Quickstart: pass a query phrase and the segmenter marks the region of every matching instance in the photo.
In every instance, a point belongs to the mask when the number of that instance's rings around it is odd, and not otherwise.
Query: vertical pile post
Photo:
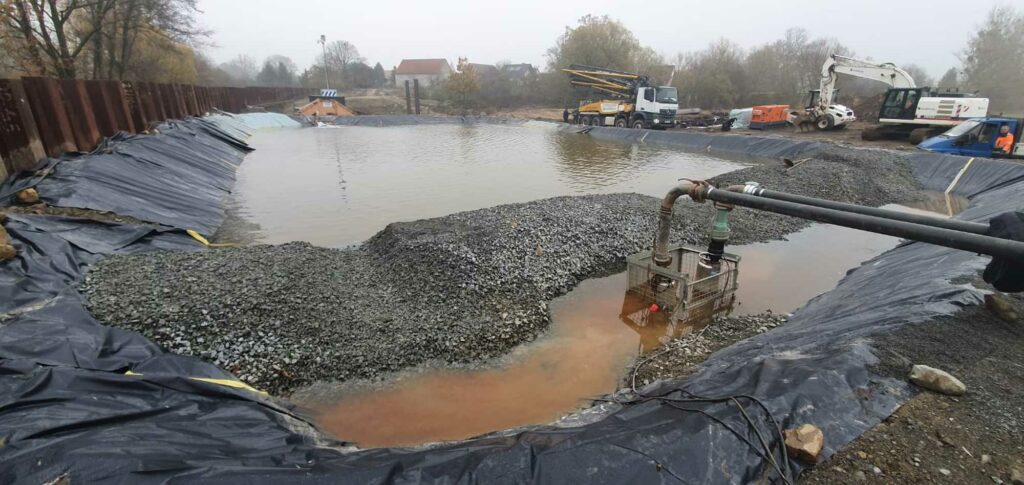
[[[64,105],[64,99],[57,80],[39,77],[23,77],[22,83],[30,107],[44,148],[48,156],[56,157],[66,152],[73,152],[78,149],[74,136]]]
[[[6,79],[0,79],[0,157],[3,161],[3,169],[8,177],[20,171],[32,169],[38,161],[47,157],[39,136],[38,130],[22,84],[20,80]]]
[[[64,96],[65,109],[72,129],[76,144],[80,150],[90,150],[100,141],[101,137],[98,129],[93,107],[87,94],[85,84],[82,80],[65,79],[60,81],[60,86]]]
[[[415,112],[416,116],[420,114],[420,94],[419,83],[418,79],[414,79],[413,82],[414,92]]]
[[[409,80],[404,81],[405,88],[406,102],[407,114],[412,114],[411,94],[410,91],[410,84]]]

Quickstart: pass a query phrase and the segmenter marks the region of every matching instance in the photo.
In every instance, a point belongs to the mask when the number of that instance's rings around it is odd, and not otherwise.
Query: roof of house
[[[500,74],[498,68],[493,65],[473,63],[470,63],[475,72],[478,76],[485,77],[496,77]]]
[[[516,76],[524,77],[528,75],[536,72],[536,68],[530,64],[526,63],[521,63],[519,64],[509,64],[502,66],[501,70],[507,74],[511,75]]]
[[[395,71],[395,75],[426,74],[442,74],[446,68],[451,71],[450,65],[446,59],[403,59]]]

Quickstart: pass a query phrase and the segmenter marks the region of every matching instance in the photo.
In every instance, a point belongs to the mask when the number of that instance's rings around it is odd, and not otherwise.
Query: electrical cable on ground
[[[636,376],[642,367],[664,355],[679,349],[679,347],[667,348],[640,361],[634,368],[631,374],[631,391],[638,398],[625,401],[617,400],[597,399],[601,401],[613,402],[622,405],[630,405],[648,401],[659,401],[681,411],[698,413],[722,426],[746,444],[761,458],[767,460],[774,470],[787,485],[792,485],[792,472],[781,426],[763,402],[753,396],[745,395],[718,397],[706,397],[680,390],[693,398],[672,398],[665,395],[647,395],[636,389]],[[753,430],[758,439],[760,446],[752,442],[745,436],[720,419],[702,410],[685,408],[677,404],[692,403],[724,403],[735,403],[749,428]],[[747,399],[759,406],[768,418],[768,424],[773,427],[781,450],[781,464],[776,459],[773,447],[768,443],[757,424],[738,399]],[[712,324],[709,324],[686,340],[697,341]]]

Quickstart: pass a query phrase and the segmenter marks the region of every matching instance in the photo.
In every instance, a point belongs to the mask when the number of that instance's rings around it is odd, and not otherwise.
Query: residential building
[[[536,75],[538,72],[536,68],[530,64],[526,63],[519,64],[509,64],[502,66],[501,71],[504,75],[510,79],[527,79]]]
[[[404,86],[405,81],[409,81],[418,80],[421,87],[428,87],[432,84],[446,80],[454,70],[446,59],[403,59],[394,72],[395,84],[399,87]]]
[[[473,69],[478,79],[482,81],[489,81],[497,79],[500,75],[498,68],[493,65],[486,64],[468,63]]]

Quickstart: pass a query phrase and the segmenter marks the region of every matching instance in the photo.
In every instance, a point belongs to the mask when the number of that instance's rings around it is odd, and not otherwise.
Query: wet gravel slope
[[[570,290],[579,280],[623,269],[625,256],[651,247],[659,199],[635,194],[593,196],[561,197],[460,213],[434,219],[392,224],[355,250],[319,248],[304,243],[219,249],[195,253],[165,252],[107,258],[92,268],[82,288],[92,312],[103,322],[138,331],[174,352],[203,356],[258,387],[280,395],[315,381],[371,377],[428,363],[473,363],[501,354],[538,336],[550,322],[545,302]],[[916,182],[898,153],[837,150],[788,170],[780,164],[754,166],[717,178],[716,186],[755,180],[773,189],[873,205],[917,199]],[[780,238],[807,225],[802,221],[738,208],[732,215],[734,244]],[[714,207],[683,200],[677,203],[673,231],[676,240],[703,245]]]

